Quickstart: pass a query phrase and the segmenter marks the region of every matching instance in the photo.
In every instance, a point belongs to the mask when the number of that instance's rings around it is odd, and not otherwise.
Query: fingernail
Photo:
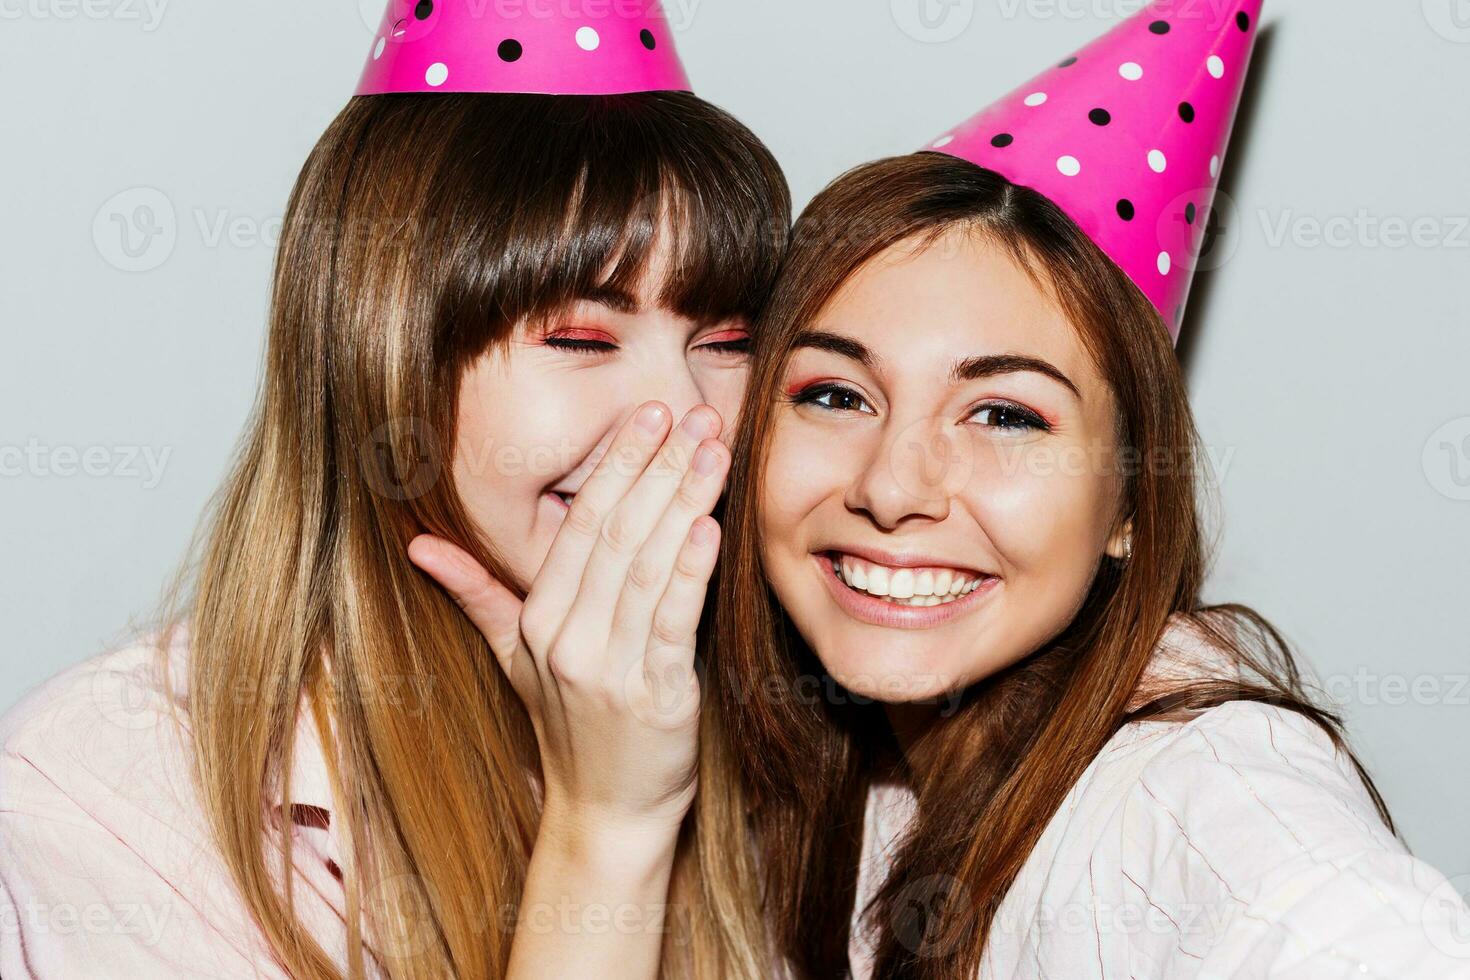
[[[711,434],[713,430],[713,424],[707,412],[696,410],[688,414],[683,422],[682,427],[685,433],[697,439],[702,439]]]
[[[636,420],[639,427],[651,434],[656,434],[661,430],[666,410],[661,406],[652,404],[641,408]]]
[[[714,539],[714,532],[709,524],[702,520],[693,525],[692,537],[695,543],[701,546],[707,545]]]
[[[719,464],[719,456],[709,448],[702,446],[697,450],[694,460],[694,469],[700,476],[708,476],[715,472]]]

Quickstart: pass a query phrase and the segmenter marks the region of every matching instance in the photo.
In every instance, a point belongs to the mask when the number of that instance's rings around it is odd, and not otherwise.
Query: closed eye
[[[749,354],[751,350],[751,339],[747,337],[741,340],[721,341],[703,345],[696,349],[726,356],[744,356]]]
[[[602,354],[616,351],[618,347],[611,336],[604,331],[587,329],[564,329],[548,335],[543,340],[545,346],[557,350],[580,354]]]

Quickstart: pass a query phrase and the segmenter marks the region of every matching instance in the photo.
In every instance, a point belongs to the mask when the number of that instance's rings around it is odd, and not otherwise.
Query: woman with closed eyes
[[[768,149],[740,122],[692,94],[657,6],[627,3],[503,17],[493,5],[391,0],[358,91],[310,153],[291,198],[279,250],[261,397],[187,575],[152,634],[64,672],[25,698],[0,724],[0,972],[6,979],[99,977],[448,978],[635,977],[728,974],[691,869],[702,838],[684,829],[696,782],[697,687],[660,696],[660,679],[686,676],[721,535],[713,519],[746,375],[750,328],[771,286],[790,226],[787,184]]]
[[[1200,226],[1161,218],[1208,208],[1259,5],[1247,0],[1219,28],[1152,7],[921,153],[863,165],[832,183],[806,210],[761,327],[732,478],[713,664],[719,697],[706,726],[699,820],[712,839],[737,840],[753,824],[750,857],[707,861],[706,880],[765,901],[735,907],[753,935],[770,924],[768,976],[894,978],[1470,977],[1463,936],[1470,914],[1442,874],[1409,854],[1335,717],[1312,697],[1279,633],[1252,609],[1202,601],[1207,549],[1199,496],[1201,453],[1173,343]]]

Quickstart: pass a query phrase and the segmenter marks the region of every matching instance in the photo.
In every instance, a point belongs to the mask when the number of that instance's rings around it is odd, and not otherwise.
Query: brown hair
[[[188,628],[190,725],[198,785],[223,861],[286,974],[303,979],[340,977],[341,971],[293,913],[290,834],[269,841],[271,799],[287,792],[298,706],[309,695],[331,770],[348,924],[349,976],[364,976],[364,940],[392,978],[503,976],[537,820],[532,780],[539,772],[536,743],[524,711],[480,636],[446,593],[409,563],[406,545],[425,530],[459,543],[492,570],[504,569],[478,534],[447,475],[461,372],[517,325],[605,285],[632,291],[646,267],[660,226],[670,228],[675,259],[662,285],[662,303],[699,322],[758,315],[774,279],[789,229],[790,195],[774,158],[748,130],[724,112],[684,92],[617,96],[397,95],[353,99],[311,152],[291,197],[278,256],[263,385],[232,471],[212,502],[191,592],[187,566],[171,586],[157,620]],[[405,678],[432,680],[425,703],[407,711],[388,694]]]
[[[1057,300],[1116,397],[1119,445],[1144,460],[1154,447],[1170,447],[1175,466],[1126,469],[1122,517],[1132,517],[1134,547],[1130,562],[1102,561],[1085,603],[1072,622],[1043,648],[965,691],[958,710],[926,735],[925,754],[945,761],[917,778],[918,816],[867,915],[880,934],[875,977],[951,979],[976,975],[995,911],[1053,813],[1107,740],[1129,720],[1168,717],[1243,698],[1298,711],[1317,722],[1346,750],[1338,718],[1310,701],[1284,638],[1261,616],[1241,605],[1204,606],[1200,600],[1207,548],[1195,494],[1199,445],[1178,363],[1165,326],[1145,297],[1063,212],[1042,195],[967,162],[943,154],[923,153],[865,164],[840,178],[819,195],[797,223],[787,261],[763,322],[735,454],[713,660],[719,704],[707,717],[707,756],[723,755],[734,776],[710,764],[702,777],[700,815],[732,840],[748,813],[754,817],[756,857],[737,867],[727,858],[709,857],[709,877],[745,878],[744,893],[762,895],[773,947],[805,978],[845,976],[866,794],[875,765],[894,744],[880,705],[787,695],[821,665],[785,620],[762,568],[758,523],[766,458],[782,376],[796,337],[862,265],[899,243],[931,244],[950,229],[964,229],[1000,244]],[[1172,614],[1182,614],[1242,667],[1240,679],[1184,683],[1128,711],[1150,657]],[[947,875],[949,900],[934,908],[926,881]],[[1353,758],[1385,820],[1390,818],[1369,777]]]

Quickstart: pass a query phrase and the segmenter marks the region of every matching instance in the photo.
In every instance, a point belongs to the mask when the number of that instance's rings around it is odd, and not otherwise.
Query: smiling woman
[[[1290,965],[1305,975],[1467,976],[1466,965],[1447,953],[1461,906],[1443,875],[1409,855],[1336,719],[1311,696],[1281,635],[1250,608],[1202,602],[1206,549],[1200,510],[1199,444],[1170,334],[1155,305],[1048,197],[965,160],[924,152],[862,166],[829,185],[798,222],[791,251],[760,329],[732,484],[713,664],[722,696],[707,722],[704,768],[699,819],[716,839],[735,839],[753,815],[755,852],[747,864],[709,862],[705,875],[744,882],[729,892],[763,896],[778,958],[795,976],[950,979],[977,976],[1271,976]],[[831,679],[835,695],[803,698],[813,677]]]

